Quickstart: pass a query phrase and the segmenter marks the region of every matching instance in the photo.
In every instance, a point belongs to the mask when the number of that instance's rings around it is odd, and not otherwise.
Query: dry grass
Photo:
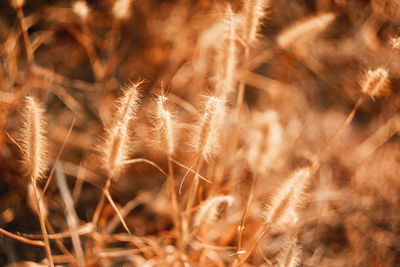
[[[400,166],[399,65],[399,2],[394,0],[346,1],[289,1],[285,0],[213,1],[100,0],[88,1],[28,1],[14,0],[2,4],[0,23],[0,266],[350,266],[398,266],[400,262],[400,185],[398,171]]]

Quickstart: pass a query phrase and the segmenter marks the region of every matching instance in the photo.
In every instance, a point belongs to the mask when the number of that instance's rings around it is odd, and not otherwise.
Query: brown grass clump
[[[342,1],[229,0],[225,1],[95,0],[52,1],[30,0],[7,0],[0,11],[0,266],[69,266],[73,267],[164,266],[182,267],[327,266],[400,266],[400,183],[398,177],[400,150],[399,36],[400,18],[397,1],[364,0]]]

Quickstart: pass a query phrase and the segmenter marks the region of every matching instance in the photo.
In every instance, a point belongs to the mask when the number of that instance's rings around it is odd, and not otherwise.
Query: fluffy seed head
[[[139,103],[139,89],[141,82],[131,85],[125,89],[123,95],[117,100],[117,110],[113,119],[114,123],[106,131],[106,135],[102,144],[99,148],[102,154],[101,160],[103,165],[108,172],[109,176],[115,178],[122,171],[124,166],[123,162],[128,159],[130,140],[128,129],[129,123],[135,116]]]
[[[215,96],[210,96],[205,104],[203,114],[198,121],[193,130],[191,145],[195,151],[203,155],[206,160],[212,156],[217,154],[219,150],[220,138],[220,134],[222,125],[225,115],[225,101]]]
[[[216,77],[215,76],[216,84],[216,89],[217,95],[224,99],[232,92],[234,91],[235,76],[235,72],[237,61],[236,34],[236,28],[237,22],[234,17],[234,15],[230,6],[228,6],[226,13],[226,17],[224,20],[225,31],[224,32],[224,36],[218,48],[217,54],[217,58]]]
[[[89,9],[85,1],[76,1],[75,3],[74,1],[72,8],[74,13],[77,15],[84,21],[87,19],[89,13]]]
[[[130,15],[130,7],[132,0],[116,0],[113,6],[113,7],[112,11],[114,16],[118,19],[123,20],[128,19]]]
[[[290,47],[298,45],[305,42],[313,39],[326,29],[329,24],[335,19],[336,15],[333,13],[324,13],[319,15],[313,16],[310,17],[295,23],[284,30],[278,35],[277,42],[279,46],[285,49],[289,49]]]
[[[295,224],[298,220],[297,209],[300,204],[302,200],[302,196],[308,184],[311,173],[309,168],[302,168],[298,170],[293,172],[291,176],[281,187],[276,193],[267,209],[265,218],[267,223],[278,228]]]
[[[175,134],[175,130],[173,124],[172,114],[166,109],[166,103],[167,99],[164,95],[157,96],[157,103],[156,130],[155,130],[158,136],[158,143],[160,147],[168,156],[172,156],[174,152],[175,148],[174,139]]]
[[[301,248],[298,244],[297,242],[297,238],[293,238],[286,241],[286,243],[280,254],[278,259],[279,267],[296,267],[298,266],[300,262],[301,252]]]
[[[25,0],[11,0],[10,3],[11,1],[11,6],[15,9],[20,8],[25,4]]]
[[[393,49],[400,49],[400,37],[395,37],[391,39],[391,44]]]
[[[199,210],[196,215],[194,222],[194,227],[197,227],[203,225],[211,224],[218,220],[219,217],[223,209],[224,209],[228,206],[231,206],[233,202],[234,198],[231,196],[215,196],[202,203]]]
[[[31,179],[35,180],[38,179],[43,178],[44,174],[47,169],[47,141],[45,137],[45,127],[44,110],[34,98],[27,96],[25,99],[25,107],[22,114],[23,118],[20,141],[23,152],[23,164]]]
[[[245,41],[249,44],[253,43],[256,40],[258,31],[260,27],[261,21],[265,14],[264,10],[267,4],[267,0],[243,0],[243,7],[244,5],[243,11],[245,19],[245,22],[243,26],[244,35],[243,37]]]
[[[363,93],[368,95],[372,98],[383,94],[386,93],[389,88],[389,78],[388,71],[383,68],[379,68],[375,70],[369,70],[366,74],[363,82],[362,91]]]
[[[283,134],[283,130],[279,120],[278,114],[274,111],[267,111],[263,113],[256,113],[254,116],[254,122],[255,128],[249,133],[250,141],[247,153],[247,160],[253,171],[260,173],[265,173],[275,165],[280,156],[284,146]]]

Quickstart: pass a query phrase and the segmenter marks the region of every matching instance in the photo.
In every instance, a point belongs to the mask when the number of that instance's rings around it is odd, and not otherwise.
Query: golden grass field
[[[0,266],[28,267],[43,266],[165,266],[181,267],[263,266],[400,266],[400,94],[398,89],[400,72],[400,0],[261,0],[199,1],[179,0],[77,0],[3,0],[0,6]]]

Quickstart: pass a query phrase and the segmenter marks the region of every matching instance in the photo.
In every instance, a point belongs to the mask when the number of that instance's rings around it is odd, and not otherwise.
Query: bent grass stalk
[[[334,135],[330,138],[325,147],[318,158],[315,159],[312,164],[312,168],[313,172],[319,168],[322,163],[322,158],[326,155],[333,145],[352,121],[356,113],[366,97],[368,96],[372,99],[384,93],[388,90],[388,86],[389,82],[387,69],[379,68],[373,71],[369,70],[366,74],[364,78],[362,89],[362,95],[358,99],[353,108],[349,114],[336,131]]]

